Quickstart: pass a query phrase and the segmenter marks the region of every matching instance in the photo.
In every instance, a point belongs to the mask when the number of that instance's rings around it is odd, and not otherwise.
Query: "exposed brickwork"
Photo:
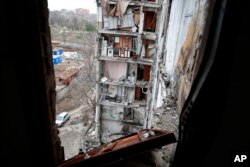
[[[45,75],[46,85],[46,92],[48,99],[48,103],[47,101],[48,106],[49,120],[49,125],[51,133],[53,148],[53,153],[54,163],[57,164],[63,160],[64,160],[64,151],[62,146],[61,148],[61,142],[59,137],[58,136],[59,131],[56,127],[55,123],[55,119],[56,107],[55,109],[56,101],[55,81],[53,63],[51,53],[52,48],[51,47],[51,39],[50,30],[48,22],[49,18],[49,14],[47,0],[41,0],[43,1],[39,1],[38,6],[38,17],[40,32],[40,37],[42,46],[43,58],[43,70]]]

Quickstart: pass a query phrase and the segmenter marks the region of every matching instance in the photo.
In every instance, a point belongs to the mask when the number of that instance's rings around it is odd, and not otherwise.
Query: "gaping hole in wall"
[[[52,52],[55,75],[56,83],[56,113],[57,117],[56,124],[58,126],[59,134],[62,143],[60,144],[64,147],[65,159],[71,158],[79,153],[79,149],[87,149],[89,148],[82,146],[87,143],[85,142],[93,137],[93,127],[95,107],[95,83],[96,79],[95,64],[95,59],[96,33],[97,29],[96,24],[97,19],[96,10],[96,4],[91,0],[87,2],[81,0],[82,4],[67,3],[64,1],[58,1],[48,0],[49,8],[49,21],[51,33],[52,47]],[[84,3],[90,4],[84,7]]]
[[[149,81],[150,79],[150,74],[151,66],[147,65],[142,65],[138,64],[137,69],[137,80],[140,81]]]
[[[153,32],[155,32],[156,27],[157,13],[152,11],[144,11],[144,15],[146,16],[143,16],[147,19],[144,19],[144,31]]]
[[[127,9],[122,11],[122,9],[116,4],[117,5],[109,4],[102,4],[106,6],[102,8],[106,9],[104,10],[102,10],[103,16],[103,21],[102,28],[110,30],[121,30],[131,32],[138,32],[139,18],[140,17],[136,16],[139,12],[139,8],[137,7],[127,7]],[[121,6],[124,7],[126,6]]]
[[[147,98],[146,94],[148,90],[148,88],[138,87],[136,87],[135,90],[135,100],[141,101],[145,100],[145,102]]]
[[[106,30],[120,30],[132,33],[142,33],[142,31],[155,32],[156,27],[157,13],[156,11],[150,11],[153,10],[149,8],[145,8],[145,10],[142,10],[141,6],[138,5],[134,6],[130,6],[125,2],[120,2],[113,4],[111,4],[110,5],[108,1],[102,3],[102,12],[101,10],[103,17],[102,28]],[[145,1],[148,2],[156,2],[156,0],[152,0],[150,1]]]

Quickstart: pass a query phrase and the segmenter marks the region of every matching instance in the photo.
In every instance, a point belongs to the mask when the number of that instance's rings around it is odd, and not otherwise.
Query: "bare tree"
[[[56,25],[58,26],[71,28],[73,30],[78,30],[95,31],[96,29],[95,23],[96,17],[96,15],[86,15],[75,13],[74,11],[70,10],[63,9],[59,11],[57,10],[50,11],[50,15],[49,20],[50,25]]]
[[[94,56],[95,52],[95,45],[96,47],[95,34],[93,33],[87,33],[85,36],[84,40],[84,44],[83,55],[85,56],[86,60],[86,64],[87,70],[86,68],[87,72],[89,81],[91,82],[95,81],[95,59],[94,61],[95,54]]]
[[[67,27],[63,27],[60,31],[59,34],[61,34],[63,38],[63,42],[66,43],[67,38],[69,37],[70,33],[67,29]]]
[[[91,108],[95,113],[96,103],[96,99],[95,92],[92,88],[90,91],[88,88],[84,87],[83,88],[83,93],[85,97],[85,101],[87,104],[87,105],[91,107]]]
[[[96,79],[95,74],[96,76],[95,67],[95,58],[94,60],[95,54],[95,47],[96,43],[95,38],[95,34],[93,33],[87,33],[85,36],[84,41],[83,48],[80,53],[81,53],[82,57],[85,61],[85,64],[83,72],[84,72],[83,77],[84,75],[84,80],[82,83],[82,90],[85,97],[85,100],[88,105],[95,111],[96,104],[95,95],[95,87]]]
[[[95,25],[96,15],[87,15],[79,14],[69,10],[64,10],[57,11],[50,11],[50,22],[52,33],[52,39],[54,40],[63,41],[64,46],[70,47],[80,53],[82,59],[78,61],[84,61],[84,67],[80,70],[80,74],[78,75],[77,79],[70,84],[70,97],[76,106],[81,104],[83,100],[88,105],[95,111],[95,79],[95,62],[94,58],[96,41],[95,40],[95,35],[96,27]]]

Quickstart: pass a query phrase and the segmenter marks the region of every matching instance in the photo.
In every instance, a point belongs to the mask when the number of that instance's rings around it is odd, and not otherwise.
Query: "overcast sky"
[[[48,6],[50,10],[55,10],[68,9],[73,10],[77,8],[82,8],[89,9],[90,11],[90,13],[97,13],[96,4],[96,0],[48,0]]]

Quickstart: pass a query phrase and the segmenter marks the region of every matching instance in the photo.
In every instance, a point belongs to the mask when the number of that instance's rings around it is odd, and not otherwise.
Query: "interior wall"
[[[143,125],[145,117],[146,109],[146,107],[140,107],[132,109],[134,110],[134,118],[135,122],[138,122],[142,124]]]
[[[119,80],[120,77],[125,76],[126,78],[127,70],[127,65],[126,63],[116,62],[108,61],[103,62],[105,63],[104,68],[104,75],[107,74],[111,79],[115,80]]]
[[[124,125],[123,126],[122,122],[113,121],[103,120],[101,122],[102,132],[115,133],[121,133],[122,131],[122,129]]]
[[[16,0],[11,1],[6,1],[2,3],[1,16],[1,28],[2,33],[1,38],[4,41],[2,45],[3,49],[2,52],[3,58],[0,62],[0,70],[1,80],[0,84],[2,101],[0,106],[2,122],[3,127],[1,133],[1,147],[2,163],[8,166],[37,166],[38,163],[41,166],[53,166],[64,159],[63,149],[60,145],[60,140],[58,137],[58,131],[55,125],[55,90],[54,71],[52,62],[50,36],[50,30],[48,24],[48,18],[49,14],[46,0],[36,0],[32,1]],[[13,14],[9,15],[10,11]]]
[[[208,15],[208,11],[212,3],[206,0],[198,0],[194,1],[190,0],[186,1],[178,0],[172,2],[168,32],[166,40],[165,68],[166,73],[170,76],[170,79],[172,91],[172,95],[177,98],[177,104],[180,111],[188,95],[197,71],[199,67],[199,63],[202,56],[201,47],[206,41],[206,35],[204,32],[205,25],[209,26]]]
[[[250,124],[249,117],[249,79],[246,77],[249,73],[249,68],[247,68],[249,63],[245,54],[249,52],[249,39],[250,35],[249,31],[250,27],[249,22],[250,3],[242,3],[238,1],[231,0],[215,1],[211,25],[211,29],[209,32],[207,45],[205,47],[205,52],[197,78],[181,114],[180,119],[180,127],[179,140],[175,157],[173,167],[186,166],[198,166],[202,167],[219,166],[249,166],[249,160],[238,162],[234,162],[236,155],[247,155],[249,158],[250,142],[250,137],[248,134]]]
[[[124,110],[122,107],[116,107],[106,106],[102,106],[102,117],[101,117],[102,119],[111,120],[116,120],[120,121],[123,120],[123,116]],[[109,128],[112,128],[110,127],[106,128],[110,131],[113,131]]]
[[[180,47],[177,46],[178,40],[178,36],[180,29],[181,23],[182,25],[181,20],[185,1],[181,0],[174,0],[176,1],[172,1],[171,6],[170,16],[168,26],[166,42],[166,46],[165,47],[167,55],[165,57],[165,66],[166,70],[170,75],[173,74],[174,65],[174,61],[176,54],[176,52]]]

